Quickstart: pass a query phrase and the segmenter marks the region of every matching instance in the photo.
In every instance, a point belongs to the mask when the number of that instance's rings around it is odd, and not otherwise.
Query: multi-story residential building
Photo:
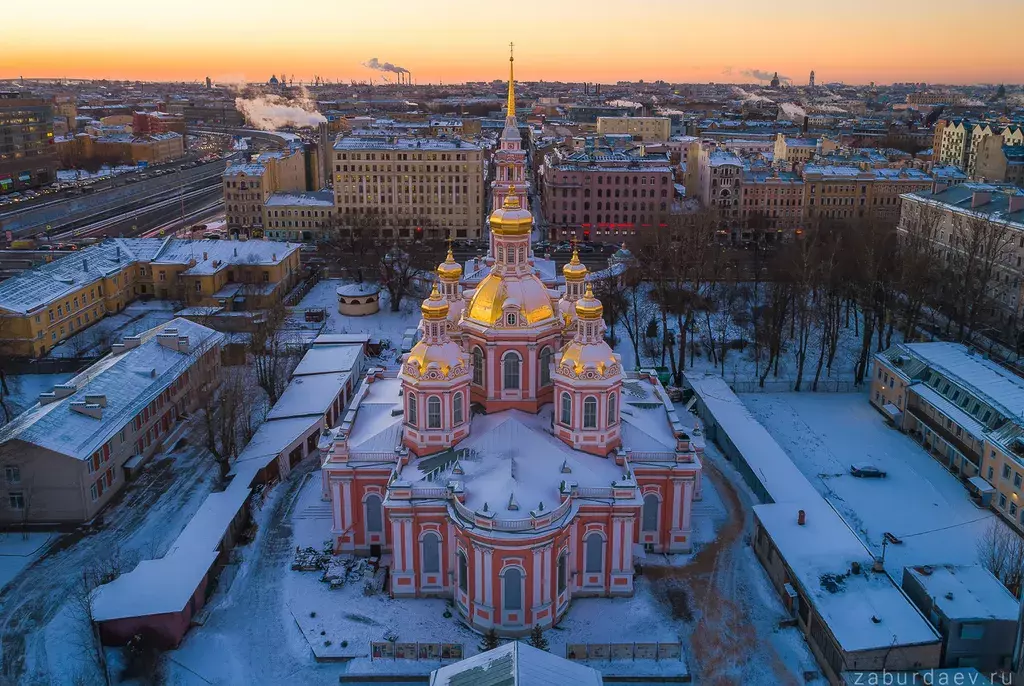
[[[1024,186],[1024,145],[1006,145],[1003,138],[998,136],[991,136],[982,139],[979,144],[975,166],[975,177],[981,180],[991,182],[1003,182],[1013,184],[1017,186]]]
[[[804,181],[798,174],[769,168],[756,169],[746,164],[740,178],[740,223],[732,226],[732,243],[760,240],[771,243],[788,238],[803,225],[804,217]]]
[[[926,173],[913,169],[867,169],[809,164],[803,170],[806,216],[808,220],[825,219],[895,219],[898,215],[901,196],[906,193],[932,188],[933,181]]]
[[[158,450],[183,416],[195,408],[206,386],[219,377],[220,348],[224,335],[195,323],[179,318],[145,333],[123,339],[112,352],[69,381],[40,394],[39,402],[0,430],[0,459],[4,472],[0,488],[3,492],[0,522],[8,525],[22,523],[76,523],[91,520],[125,484],[129,472]]]
[[[971,134],[971,141],[967,153],[967,161],[965,170],[972,179],[980,179],[983,175],[978,172],[977,167],[978,157],[983,144],[987,143],[986,148],[991,150],[996,141],[1007,146],[1017,146],[1024,145],[1024,128],[1017,124],[1005,125],[1001,123],[985,123],[974,124]],[[1003,180],[1001,179],[986,179],[990,180]]]
[[[51,183],[55,180],[58,161],[54,143],[52,105],[46,100],[15,92],[0,92],[0,193],[32,188]]]
[[[295,147],[289,150],[262,153],[249,163],[232,165],[227,168],[223,176],[226,225],[231,229],[258,234],[263,228],[263,207],[272,194],[282,192],[301,192],[306,190],[306,162],[303,147]]]
[[[1010,370],[960,344],[937,342],[929,343],[898,344],[875,356],[869,398],[871,403],[891,419],[898,428],[914,437],[949,470],[961,476],[971,494],[983,505],[989,505],[1020,532],[1024,530],[1024,381]]]
[[[947,120],[942,128],[940,145],[933,150],[933,160],[939,164],[952,164],[966,171],[972,140],[972,134],[974,127],[974,123],[969,121],[960,119],[961,120]]]
[[[414,238],[422,235],[428,238],[478,238],[482,233],[484,200],[484,152],[480,146],[459,139],[437,138],[407,138],[369,135],[338,138],[334,145],[334,191],[336,216],[343,229],[367,220],[378,223],[382,237]]]
[[[135,112],[132,116],[132,132],[138,136],[166,133],[177,133],[183,136],[187,133],[183,115],[173,115],[162,112]]]
[[[173,132],[137,136],[130,133],[107,134],[96,136],[84,133],[58,140],[57,150],[62,160],[70,160],[77,164],[89,159],[111,164],[137,164],[141,162],[152,165],[162,164],[181,158],[185,155],[184,135]]]
[[[541,175],[543,180],[542,206],[552,240],[571,240],[620,242],[634,239],[642,233],[666,225],[671,212],[674,193],[674,178],[667,154],[648,154],[642,147],[613,151],[605,145],[567,154],[558,152],[546,158]]]
[[[1024,316],[1024,210],[1024,190],[1012,185],[970,182],[948,187],[938,183],[931,191],[921,191],[905,194],[902,199],[898,230],[904,233],[915,230],[927,206],[938,210],[941,222],[935,232],[937,246],[947,261],[951,261],[962,244],[971,244],[972,236],[979,230],[972,227],[972,222],[979,221],[991,223],[991,230],[986,231],[992,255],[998,262],[988,295],[993,305],[999,309],[995,313],[1001,322],[1009,323]]]
[[[800,164],[809,162],[817,155],[826,155],[838,150],[838,142],[825,138],[800,138],[786,137],[783,133],[778,133],[775,138],[774,151],[774,161],[779,162],[786,162],[792,164]]]
[[[691,197],[697,197],[705,207],[717,207],[722,218],[727,221],[738,221],[741,217],[740,190],[745,161],[736,154],[720,150],[713,144],[691,144],[687,156],[687,194]]]
[[[146,238],[140,239],[113,239],[37,267],[0,283],[0,351],[9,356],[41,357],[59,343],[141,297],[178,300],[190,305],[220,307],[230,311],[262,308],[281,299],[297,282],[300,266],[299,244],[258,241],[198,241]]]
[[[328,190],[299,193],[276,193],[270,196],[264,206],[263,224],[267,238],[279,240],[316,241],[322,238],[323,229],[333,224],[335,208],[333,192]]]
[[[597,133],[601,135],[627,134],[638,140],[645,142],[664,142],[669,140],[671,136],[671,120],[667,117],[602,117],[597,117]]]

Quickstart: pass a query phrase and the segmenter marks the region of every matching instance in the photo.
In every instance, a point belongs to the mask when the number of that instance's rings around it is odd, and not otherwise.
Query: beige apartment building
[[[996,313],[1003,323],[1024,316],[1024,223],[1024,191],[1012,185],[970,182],[947,187],[937,186],[931,191],[919,191],[903,195],[897,230],[901,232],[913,231],[920,221],[935,221],[923,214],[931,207],[940,213],[941,223],[938,228],[936,241],[939,249],[947,260],[951,260],[957,248],[958,236],[965,235],[961,240],[968,240],[969,222],[978,220],[990,222],[999,230],[990,232],[1004,245],[996,247],[1000,254],[995,277],[991,281],[989,296],[999,309]]]
[[[363,222],[371,222],[380,227],[381,237],[417,238],[478,238],[481,234],[484,216],[484,152],[480,146],[457,139],[425,138],[405,138],[384,135],[341,137],[334,144],[334,201],[337,220],[344,227],[356,226]]]
[[[778,162],[783,161],[793,164],[802,164],[810,162],[817,155],[827,155],[834,152],[839,148],[837,142],[827,138],[799,138],[787,137],[780,133],[776,137],[774,147],[774,160]]]
[[[901,199],[904,194],[933,188],[933,180],[924,172],[914,169],[862,169],[858,167],[848,167],[807,164],[803,170],[804,192],[804,207],[809,220],[822,219],[860,220],[864,219],[895,220],[899,215]]]
[[[264,216],[263,223],[266,237],[273,240],[316,241],[323,239],[323,229],[332,225],[335,215],[334,196],[331,190],[301,193],[276,193],[270,196],[264,206]]]
[[[300,252],[297,244],[262,241],[229,241],[145,238],[139,239],[112,239],[22,273],[0,283],[0,353],[18,357],[41,357],[57,345],[108,315],[117,313],[136,299],[150,297],[180,301],[189,305],[222,307],[229,311],[260,309],[280,300],[299,280]]]
[[[299,147],[286,151],[278,151],[262,153],[249,163],[233,165],[224,170],[223,183],[226,225],[230,228],[260,236],[263,229],[263,207],[272,194],[282,192],[302,192],[306,190],[306,163],[304,149]]]
[[[1007,145],[1003,136],[988,136],[979,141],[975,166],[975,175],[978,179],[990,182],[1000,182],[1013,184],[1019,187],[1024,186],[1024,144]]]
[[[973,179],[979,179],[984,176],[977,171],[978,160],[983,146],[989,141],[994,144],[997,140],[1001,145],[1012,146],[1024,145],[1024,129],[1018,124],[990,123],[986,122],[974,125],[971,134],[971,141],[967,151],[967,164],[965,171]],[[990,180],[1001,180],[999,179],[986,179]]]
[[[41,394],[37,403],[0,430],[0,491],[0,524],[9,525],[36,523],[77,523],[92,520],[124,485],[132,470],[139,468],[145,459],[163,448],[163,441],[198,403],[205,387],[218,379],[220,372],[220,348],[225,335],[187,320],[178,319],[114,345],[114,351],[67,382]]]
[[[898,344],[874,357],[869,401],[893,422],[896,427],[914,437],[939,462],[962,479],[968,492],[980,505],[992,508],[1020,533],[1024,532],[1024,380],[1009,370],[960,344],[943,342]]]
[[[671,120],[667,117],[597,117],[597,134],[602,135],[627,134],[643,142],[667,142],[671,136]]]

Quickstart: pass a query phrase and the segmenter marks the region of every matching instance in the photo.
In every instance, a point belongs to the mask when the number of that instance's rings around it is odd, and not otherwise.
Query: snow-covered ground
[[[55,538],[55,534],[47,532],[5,532],[0,534],[0,591],[25,568],[41,556],[48,544]]]
[[[138,171],[143,168],[129,165],[119,165],[112,168],[105,165],[93,173],[83,169],[63,169],[57,171],[57,181],[63,183],[68,183],[80,180],[98,179]]]
[[[169,301],[152,300],[148,301],[137,301],[127,306],[120,313],[109,315],[48,351],[48,357],[70,357],[102,355],[109,351],[111,345],[126,336],[138,334],[170,321],[174,316],[175,304]]]
[[[960,481],[946,470],[909,437],[886,424],[882,416],[870,405],[865,393],[832,394],[783,393],[742,395],[742,400],[807,477],[875,553],[881,555],[884,533],[891,532],[904,543],[886,546],[886,568],[896,571],[907,565],[956,563],[971,564],[979,559],[976,544],[993,521],[1005,526],[992,512],[975,506]],[[888,473],[884,479],[863,479],[849,475],[851,463],[872,463]]]

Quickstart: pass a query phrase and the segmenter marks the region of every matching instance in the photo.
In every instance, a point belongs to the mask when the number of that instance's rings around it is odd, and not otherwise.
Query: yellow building
[[[899,214],[901,198],[903,194],[932,188],[933,181],[926,173],[913,169],[861,169],[857,167],[832,166],[808,164],[803,169],[804,191],[804,207],[808,219],[831,219],[854,220],[864,219],[895,220]]]
[[[667,117],[597,117],[597,133],[601,135],[628,134],[644,142],[664,142],[669,140],[671,136],[671,120]]]
[[[140,136],[125,133],[121,134],[96,136],[88,134],[78,134],[72,138],[61,141],[60,157],[78,162],[85,160],[97,160],[107,163],[137,164],[143,162],[152,165],[164,164],[183,157],[185,153],[184,136],[177,133],[165,133]]]
[[[809,162],[817,155],[826,155],[836,151],[839,147],[836,142],[827,138],[797,138],[787,137],[780,133],[776,137],[774,147],[774,160],[778,162],[783,161],[793,164],[803,164]]]
[[[263,207],[272,194],[282,192],[302,192],[306,190],[306,164],[304,150],[300,147],[285,151],[278,151],[262,153],[249,163],[228,166],[223,176],[223,185],[226,223],[229,228],[257,232],[263,230]]]
[[[871,379],[870,402],[903,431],[915,438],[940,463],[963,480],[970,495],[981,505],[991,507],[1020,532],[1024,530],[1024,380],[1005,368],[960,344],[938,342],[929,343],[899,344],[875,356]]]
[[[112,239],[35,268],[0,283],[0,350],[9,356],[41,357],[60,343],[110,314],[117,313],[140,296],[180,301],[189,305],[222,307],[231,311],[260,309],[283,298],[299,279],[300,255],[298,244],[257,241],[195,241],[172,239]]]
[[[316,241],[323,239],[322,232],[325,227],[332,225],[335,213],[333,192],[325,191],[298,193],[276,193],[270,196],[264,206],[263,224],[266,238],[277,240]]]
[[[403,138],[386,136],[341,137],[334,145],[334,192],[337,219],[344,226],[354,226],[368,219],[379,224],[382,237],[414,238],[419,227],[427,238],[478,238],[481,234],[484,216],[484,151],[477,145],[456,139]]]

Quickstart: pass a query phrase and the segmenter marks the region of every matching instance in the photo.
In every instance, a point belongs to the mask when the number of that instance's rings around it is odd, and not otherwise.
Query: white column
[[[400,519],[392,519],[392,544],[395,567],[396,571],[404,571],[405,567],[401,531],[402,523]]]
[[[533,549],[533,565],[532,569],[533,585],[533,592],[529,607],[535,607],[543,602],[542,598],[543,564],[543,552],[539,549]]]
[[[694,482],[689,480],[684,483],[684,496],[682,499],[682,514],[680,528],[687,532],[691,527],[691,516],[692,502],[694,486]]]
[[[352,509],[352,486],[351,481],[345,481],[341,483],[342,491],[342,499],[344,510],[343,522],[342,527],[345,528],[352,526],[354,519]]]
[[[621,571],[622,530],[622,520],[619,518],[614,518],[612,524],[612,566],[611,571],[616,572]]]
[[[570,578],[567,581],[570,586],[574,576],[578,579],[578,570],[577,549],[580,544],[578,533],[578,522],[574,521],[571,527],[569,546],[569,560],[568,573]]]
[[[682,487],[682,482],[677,480],[673,481],[673,482],[673,496],[672,513],[671,528],[673,529],[680,528],[681,515]]]
[[[478,547],[474,547],[474,589],[473,598],[475,603],[483,603],[483,573],[482,550]]]
[[[493,550],[487,549],[484,552],[484,575],[485,581],[484,585],[485,595],[485,604],[493,607]]]
[[[343,516],[343,503],[341,493],[341,484],[336,481],[331,484],[332,494],[332,504],[334,527],[336,531],[344,531],[346,527],[346,522]]]
[[[622,570],[631,570],[633,566],[632,563],[633,533],[635,521],[632,519],[626,519],[624,522],[624,532],[623,559]]]
[[[413,546],[414,544],[413,540],[412,521],[410,517],[403,520],[404,540],[405,551],[404,560],[404,564],[403,571],[413,571]]]
[[[542,567],[543,572],[542,591],[542,602],[547,603],[551,602],[552,573],[551,566],[552,562],[551,557],[552,550],[551,545],[546,545],[543,550]]]

